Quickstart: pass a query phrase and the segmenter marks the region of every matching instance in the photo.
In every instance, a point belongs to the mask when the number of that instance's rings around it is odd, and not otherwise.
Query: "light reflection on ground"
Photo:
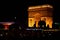
[[[59,29],[38,29],[34,28],[36,29],[31,29],[27,28],[26,30],[36,30],[47,31],[60,31]]]

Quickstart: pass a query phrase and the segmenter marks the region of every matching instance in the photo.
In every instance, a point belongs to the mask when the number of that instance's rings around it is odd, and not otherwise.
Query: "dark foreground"
[[[44,39],[48,40],[52,40],[50,39],[56,40],[60,39],[60,35],[59,31],[47,31],[35,30],[31,31],[33,30],[21,30],[15,29],[17,30],[11,30],[5,31],[7,30],[3,31],[5,30],[0,30],[0,40],[17,40],[26,39],[30,40],[28,39],[32,40],[36,39],[37,40],[42,39],[46,40]]]

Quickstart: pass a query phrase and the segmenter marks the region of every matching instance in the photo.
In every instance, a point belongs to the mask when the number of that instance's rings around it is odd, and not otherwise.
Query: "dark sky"
[[[31,6],[37,5],[48,4],[53,5],[54,9],[53,13],[55,13],[53,15],[55,16],[53,16],[55,20],[56,18],[59,19],[58,17],[60,16],[59,13],[59,8],[60,10],[59,6],[60,7],[59,3],[60,3],[58,0],[19,0],[21,1],[9,2],[4,2],[0,3],[0,7],[1,5],[0,10],[1,10],[0,13],[0,21],[15,21],[14,17],[16,16],[17,17],[16,21],[20,21],[22,23],[21,21],[23,20],[24,23],[26,21],[28,16],[26,15],[28,15],[27,10],[28,7]],[[57,21],[58,21],[58,20],[57,19]]]
[[[58,0],[32,0],[28,1],[17,1],[16,4],[17,6],[16,7],[18,12],[17,12],[19,16],[16,17],[19,19],[16,19],[20,21],[19,22],[23,25],[26,25],[27,23],[28,18],[27,20],[28,16],[28,15],[27,11],[26,11],[29,6],[33,6],[37,5],[48,4],[52,5],[54,7],[53,14],[53,21],[56,22],[60,22],[60,16],[59,18],[60,14],[59,16],[60,10],[59,11],[60,7],[59,3],[60,3]],[[23,3],[20,3],[21,2]],[[22,19],[20,19],[20,18],[21,18]]]
[[[55,22],[56,21],[56,22],[60,22],[60,17],[59,17],[60,15],[59,14],[60,13],[60,10],[59,9],[60,9],[60,6],[59,3],[60,3],[60,1],[59,0],[30,0],[30,1],[22,1],[22,3],[20,3],[20,1],[19,2],[18,1],[16,2],[18,6],[17,7],[18,7],[18,10],[22,9],[21,12],[24,11],[23,9],[25,9],[26,8],[26,11],[29,6],[42,5],[42,4],[49,4],[52,5],[55,8],[53,9],[53,17]],[[25,12],[24,12],[24,15],[27,15],[27,13],[25,14]],[[24,16],[25,19],[27,16]],[[23,4],[23,5],[22,4]],[[21,5],[22,5],[22,6]],[[20,8],[21,7],[21,8]],[[20,9],[19,8],[20,8]],[[20,12],[20,11],[19,11]],[[21,16],[22,17],[22,16]]]

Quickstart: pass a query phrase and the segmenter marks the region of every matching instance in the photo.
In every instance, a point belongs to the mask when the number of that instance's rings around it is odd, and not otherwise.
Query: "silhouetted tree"
[[[47,29],[49,29],[49,23],[47,26]]]
[[[36,28],[36,22],[35,20],[34,28]]]
[[[41,28],[46,28],[46,22],[42,20],[40,20],[38,24],[40,27]]]

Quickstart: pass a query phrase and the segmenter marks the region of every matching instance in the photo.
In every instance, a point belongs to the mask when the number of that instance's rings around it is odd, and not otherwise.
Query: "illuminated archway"
[[[48,5],[44,5],[36,6],[28,7],[28,27],[35,27],[33,26],[36,20],[36,27],[39,27],[38,23],[40,19],[43,20],[43,18],[46,18],[46,26],[49,25],[49,28],[52,28],[53,18],[52,19],[53,10],[53,6],[46,4]],[[31,22],[29,21],[32,20]],[[32,18],[31,19],[31,17],[32,17]]]

